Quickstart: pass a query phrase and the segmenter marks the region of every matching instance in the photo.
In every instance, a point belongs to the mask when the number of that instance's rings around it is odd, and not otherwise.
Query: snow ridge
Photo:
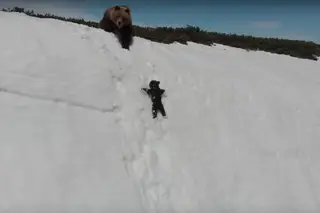
[[[119,107],[115,105],[111,108],[103,108],[92,105],[79,102],[71,101],[64,100],[60,98],[51,98],[43,96],[32,94],[25,93],[21,91],[17,91],[10,89],[4,88],[0,88],[0,92],[3,92],[12,94],[24,97],[27,97],[31,99],[37,100],[41,100],[48,101],[56,103],[63,103],[69,106],[78,107],[85,109],[90,110],[101,112],[103,113],[108,112],[115,112],[118,108]]]
[[[320,82],[319,61],[304,60],[257,51],[252,52],[220,45],[212,47],[190,43],[186,46],[178,44],[165,45],[136,38],[130,51],[121,49],[115,37],[101,30],[55,20],[38,19],[14,13],[0,12],[0,28],[4,29],[0,35],[0,171],[0,212],[59,212],[63,213],[84,212],[132,212],[159,213],[230,212],[234,213],[253,212],[320,212],[320,159],[319,155],[320,121]],[[151,114],[151,101],[140,89],[147,86],[151,79],[159,80],[168,93],[163,102],[169,118],[153,120]]]

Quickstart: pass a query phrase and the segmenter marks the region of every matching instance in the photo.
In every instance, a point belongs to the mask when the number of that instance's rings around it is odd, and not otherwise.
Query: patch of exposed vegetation
[[[308,41],[292,40],[276,38],[266,38],[232,34],[227,34],[214,32],[210,32],[202,30],[198,27],[188,26],[182,28],[162,27],[153,28],[149,27],[134,26],[135,36],[147,39],[156,42],[168,44],[175,42],[183,44],[187,44],[187,42],[192,42],[205,45],[221,44],[253,51],[259,50],[277,54],[282,54],[304,59],[316,60],[320,55],[320,45],[313,42]],[[27,15],[40,18],[50,18],[84,25],[95,28],[98,28],[98,23],[93,21],[87,21],[83,19],[71,18],[67,18],[49,14],[36,14],[33,10],[29,11],[19,7],[15,7],[10,9],[2,9],[2,11],[11,12],[17,12],[24,13]]]

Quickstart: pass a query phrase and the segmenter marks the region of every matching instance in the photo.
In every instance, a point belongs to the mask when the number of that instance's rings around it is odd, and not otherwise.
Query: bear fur
[[[133,41],[133,32],[132,19],[131,12],[130,8],[124,5],[116,5],[114,6],[106,9],[101,20],[100,19],[99,28],[100,28],[107,32],[111,32],[115,34],[117,37],[122,47],[129,50],[129,47],[132,45]]]
[[[152,102],[152,111],[153,119],[157,118],[158,110],[162,115],[162,116],[166,117],[166,112],[163,105],[162,100],[162,96],[165,92],[165,90],[159,87],[160,81],[152,80],[151,80],[149,84],[150,89],[146,88],[140,88],[148,94]]]

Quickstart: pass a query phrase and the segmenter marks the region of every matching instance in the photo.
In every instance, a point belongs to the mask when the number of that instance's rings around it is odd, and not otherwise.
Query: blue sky
[[[88,20],[93,20],[97,21],[101,18],[104,8],[117,4],[126,4],[131,7],[134,23],[138,25],[161,26],[182,26],[188,24],[198,26],[202,28],[219,32],[252,35],[256,36],[279,37],[283,38],[308,40],[320,43],[320,3],[315,0],[284,0],[280,1],[272,0],[260,0],[256,1],[252,0],[226,0],[222,1],[214,0],[199,0],[195,1],[187,0],[184,1],[178,0],[75,0],[61,1],[63,0],[0,0],[0,8],[7,7],[20,6],[29,9],[33,9],[37,12],[45,13],[47,12],[63,16],[82,17]]]

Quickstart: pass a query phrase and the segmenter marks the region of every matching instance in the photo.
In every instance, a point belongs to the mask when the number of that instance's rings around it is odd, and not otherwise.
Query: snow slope
[[[311,61],[261,52],[252,52],[220,45],[209,47],[191,43],[187,46],[178,44],[164,45],[137,38],[130,52],[120,48],[115,37],[100,30],[61,21],[28,17],[22,14],[0,12],[0,118],[0,212],[164,212],[168,213],[209,212],[320,212],[320,206],[320,84],[320,62]],[[163,101],[169,119],[151,120],[151,101],[139,90],[152,79],[161,80],[160,86],[167,90],[167,97]]]

